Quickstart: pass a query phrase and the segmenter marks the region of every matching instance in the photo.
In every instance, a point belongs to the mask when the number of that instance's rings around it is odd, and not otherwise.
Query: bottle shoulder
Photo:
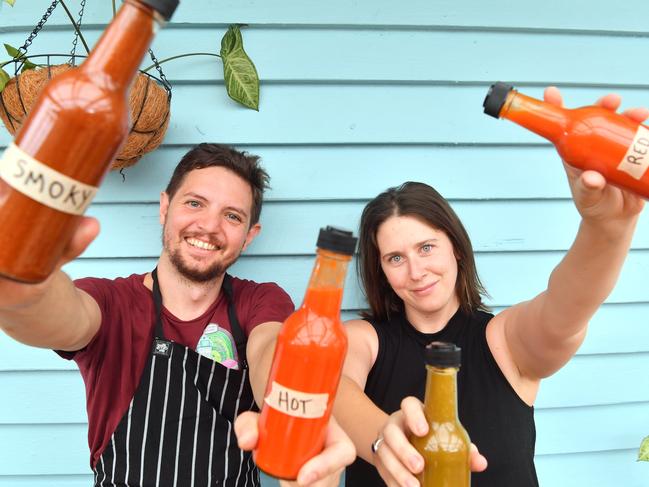
[[[77,164],[87,167],[86,160],[104,160],[112,157],[128,132],[130,124],[130,112],[126,97],[104,88],[92,80],[78,69],[73,69],[58,75],[49,82],[30,111],[29,115],[16,138],[16,143],[26,152],[41,161],[60,170],[65,159],[65,167],[71,167]],[[65,158],[61,154],[61,147],[70,147],[76,150],[65,152]]]
[[[59,75],[51,80],[42,92],[37,102],[33,107],[19,137],[22,141],[32,129],[39,133],[54,131],[59,132],[73,132],[91,137],[95,134],[101,134],[101,138],[121,137],[128,131],[130,112],[126,94],[105,87],[105,83],[99,82],[80,70],[74,69]],[[36,135],[37,140],[43,138]]]
[[[617,128],[626,128],[635,129],[638,125],[638,123],[614,111],[598,106],[586,106],[567,111],[569,112],[567,132],[574,135],[587,135],[591,133],[595,130],[609,130]]]
[[[430,422],[428,433],[421,437],[413,437],[411,440],[417,449],[419,446],[423,450],[433,451],[437,449],[444,451],[461,451],[469,448],[470,440],[467,431],[458,420],[453,421]]]
[[[92,112],[106,110],[111,106],[113,110],[127,106],[128,96],[128,87],[115,85],[108,73],[94,72],[77,67],[58,75],[49,82],[44,89],[42,97],[56,103],[62,109],[69,108],[86,109]]]
[[[328,316],[317,313],[304,305],[298,309],[285,320],[279,335],[278,340],[286,344],[297,346],[342,347],[346,347],[347,343],[347,338],[345,330],[339,316]]]

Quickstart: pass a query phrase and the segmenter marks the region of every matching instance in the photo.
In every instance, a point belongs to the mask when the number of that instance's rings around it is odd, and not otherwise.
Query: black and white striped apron
[[[151,352],[130,407],[121,420],[95,467],[95,487],[119,486],[140,487],[260,486],[259,473],[253,462],[251,453],[239,450],[233,428],[234,419],[238,413],[248,410],[257,410],[248,378],[248,365],[246,359],[246,338],[236,316],[230,276],[226,274],[222,283],[228,304],[228,315],[239,358],[239,370],[228,368],[199,354],[191,349],[165,339],[162,326],[162,300],[155,269],[152,274],[153,280],[153,294],[156,310],[156,326]]]

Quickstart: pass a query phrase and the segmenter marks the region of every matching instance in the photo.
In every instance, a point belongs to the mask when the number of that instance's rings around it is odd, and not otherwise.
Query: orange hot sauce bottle
[[[419,474],[418,479],[422,487],[469,487],[471,483],[471,476],[469,459],[470,447],[470,438],[458,418],[457,393],[457,373],[460,366],[461,352],[460,348],[451,343],[433,342],[426,347],[426,358],[427,378],[425,394],[424,411],[429,427],[429,433],[423,437],[410,436],[410,441],[425,460],[424,470]]]
[[[129,131],[128,91],[143,57],[160,25],[170,18],[179,0],[124,0],[123,5],[83,64],[58,76],[47,84],[14,141],[3,154],[0,163],[0,276],[28,283],[40,282],[51,274],[111,163]]]
[[[349,232],[327,226],[319,232],[317,256],[302,306],[286,319],[278,336],[259,423],[259,436],[255,459],[257,466],[267,474],[283,479],[296,479],[299,470],[308,460],[321,452],[324,446],[326,428],[329,420],[347,349],[347,336],[340,319],[340,310],[347,267],[355,248],[356,238]]]
[[[573,109],[566,109],[523,95],[505,83],[497,83],[491,86],[483,104],[485,113],[496,118],[506,118],[551,141],[564,161],[568,164],[583,170],[594,170],[602,174],[608,182],[631,191],[645,198],[649,197],[649,128],[622,115],[598,106],[589,106]]]

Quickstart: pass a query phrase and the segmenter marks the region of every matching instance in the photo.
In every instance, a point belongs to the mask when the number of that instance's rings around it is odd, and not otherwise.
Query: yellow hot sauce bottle
[[[418,478],[422,487],[469,487],[471,482],[471,476],[469,460],[470,438],[458,418],[457,397],[457,373],[460,367],[461,349],[453,344],[441,342],[433,342],[426,347],[426,358],[427,378],[424,411],[430,429],[427,435],[422,437],[411,436],[410,441],[424,459],[426,465]]]

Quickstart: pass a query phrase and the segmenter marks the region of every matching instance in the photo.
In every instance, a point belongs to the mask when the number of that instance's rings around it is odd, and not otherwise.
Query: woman
[[[468,235],[450,206],[433,188],[421,183],[407,183],[382,193],[366,206],[361,219],[359,249],[360,274],[370,308],[362,320],[348,322],[349,352],[335,410],[336,418],[353,440],[360,457],[346,473],[347,487],[384,485],[379,476],[389,485],[418,486],[415,474],[423,469],[423,459],[407,441],[407,434],[424,435],[428,429],[421,407],[425,386],[424,346],[433,340],[450,341],[462,347],[462,363],[458,379],[459,415],[471,438],[489,463],[474,451],[472,462],[473,476],[473,487],[525,487],[538,485],[533,461],[535,440],[533,406],[541,379],[557,371],[574,355],[584,338],[588,321],[613,288],[630,245],[637,219],[644,203],[641,198],[607,184],[598,172],[584,172],[565,166],[574,201],[582,219],[574,243],[550,276],[547,290],[532,299],[502,311],[495,316],[488,312],[480,297],[486,293],[479,280]],[[598,104],[615,111],[621,102],[618,96],[609,95]],[[557,88],[546,89],[545,100],[560,105],[561,98]],[[625,115],[642,122],[649,113],[645,108],[628,111]]]

